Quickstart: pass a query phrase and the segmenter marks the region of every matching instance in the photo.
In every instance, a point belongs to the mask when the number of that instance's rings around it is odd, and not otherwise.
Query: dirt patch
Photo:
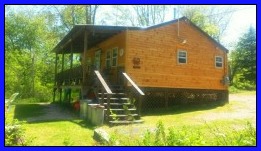
[[[73,112],[66,108],[62,108],[62,107],[56,104],[46,103],[39,103],[39,105],[43,106],[44,110],[43,109],[44,114],[40,116],[28,118],[27,121],[28,122],[48,121],[57,120],[71,120],[79,118]]]
[[[229,108],[223,112],[211,112],[207,114],[202,115],[198,117],[197,118],[204,121],[209,121],[225,119],[242,119],[247,118],[252,119],[252,123],[255,124],[256,122],[256,95],[250,95],[234,94],[230,94],[229,97],[229,104],[223,106]]]

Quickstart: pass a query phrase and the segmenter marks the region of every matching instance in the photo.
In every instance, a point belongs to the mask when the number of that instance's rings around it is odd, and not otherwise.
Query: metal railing
[[[98,70],[96,70],[94,71],[99,81],[101,86],[102,86],[101,91],[101,100],[100,104],[103,105],[104,105],[104,99],[105,93],[103,92],[106,92],[107,98],[107,113],[106,111],[107,118],[108,120],[110,113],[110,99],[112,94],[113,94],[107,83],[106,83],[104,79]],[[97,92],[96,93],[97,98],[99,96]]]
[[[136,92],[138,92],[139,95],[137,107],[139,115],[141,115],[141,109],[143,97],[145,95],[143,91],[136,85],[138,84],[135,84],[133,80],[127,75],[128,74],[123,72],[124,77],[128,80],[128,83],[129,81],[131,85],[135,88]]]

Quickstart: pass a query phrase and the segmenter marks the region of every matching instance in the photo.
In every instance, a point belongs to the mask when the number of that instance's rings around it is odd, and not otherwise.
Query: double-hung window
[[[178,57],[178,63],[181,64],[186,64],[187,62],[187,51],[183,50],[178,50],[178,54],[177,59]]]
[[[111,50],[107,50],[106,55],[106,68],[110,68],[111,66]]]
[[[112,67],[116,67],[117,66],[118,56],[118,48],[116,47],[117,48],[113,48],[112,51]]]
[[[219,56],[215,56],[215,66],[218,68],[222,68],[223,66],[223,57]]]

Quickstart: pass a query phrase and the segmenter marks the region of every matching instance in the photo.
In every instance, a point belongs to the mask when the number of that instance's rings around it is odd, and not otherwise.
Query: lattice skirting
[[[219,90],[199,89],[188,89],[168,88],[143,88],[141,89],[145,92],[145,96],[142,99],[142,109],[151,108],[161,108],[168,107],[176,105],[185,104],[197,104],[208,103],[213,102],[220,103],[220,105],[223,105],[229,102],[228,97],[228,90]],[[139,99],[135,94],[134,95],[135,98]]]

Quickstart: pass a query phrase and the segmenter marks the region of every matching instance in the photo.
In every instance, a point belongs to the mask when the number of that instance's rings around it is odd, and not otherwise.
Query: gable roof
[[[79,53],[83,51],[84,41],[84,31],[88,31],[88,48],[94,47],[94,46],[107,39],[123,31],[130,30],[147,30],[164,26],[177,23],[179,21],[184,21],[189,22],[189,24],[204,35],[211,41],[217,45],[219,47],[226,52],[230,51],[227,49],[222,45],[197,26],[193,23],[187,18],[186,17],[182,17],[182,18],[177,19],[151,26],[144,28],[139,27],[123,26],[117,26],[97,25],[75,25],[69,33],[57,44],[53,50],[54,52],[59,53],[70,53],[71,47],[72,44],[73,52]]]

